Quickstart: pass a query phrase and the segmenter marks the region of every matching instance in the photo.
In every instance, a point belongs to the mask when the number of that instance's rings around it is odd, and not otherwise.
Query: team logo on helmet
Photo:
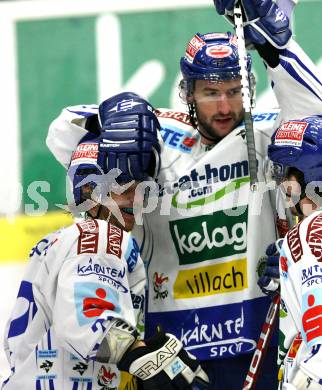
[[[190,61],[192,62],[197,52],[205,45],[207,44],[205,42],[200,36],[196,35],[190,40],[190,41],[187,46],[186,51],[186,58]]]
[[[76,164],[87,163],[96,163],[98,155],[98,144],[96,143],[82,143],[77,146],[77,147],[75,151],[73,152],[70,165],[72,166]]]
[[[232,48],[226,45],[214,45],[216,46],[211,46],[206,49],[206,54],[211,57],[216,58],[223,58],[228,57],[233,53]]]
[[[226,33],[206,33],[208,34],[204,34],[204,38],[205,40],[222,39],[229,39],[229,35]]]

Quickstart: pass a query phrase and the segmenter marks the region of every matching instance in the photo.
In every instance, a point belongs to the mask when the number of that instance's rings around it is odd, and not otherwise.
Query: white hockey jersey
[[[157,206],[143,217],[143,226],[136,226],[132,232],[139,244],[142,257],[147,264],[149,286],[145,328],[147,337],[153,333],[157,324],[161,323],[167,332],[174,334],[183,341],[184,347],[202,360],[235,356],[253,351],[270,302],[261,292],[257,285],[256,267],[268,244],[276,240],[274,209],[264,182],[262,167],[270,137],[278,122],[314,114],[321,112],[322,92],[321,82],[316,68],[294,41],[282,52],[280,64],[276,68],[268,70],[273,80],[274,88],[281,110],[271,109],[253,113],[258,165],[259,191],[250,192],[247,150],[243,123],[212,148],[201,143],[199,135],[191,126],[187,114],[163,109],[157,110],[163,139],[162,166],[159,178],[160,194]],[[86,117],[97,113],[97,106],[76,106],[67,108],[51,125],[48,133],[47,144],[57,159],[67,168],[72,150],[86,132],[84,128]]]
[[[105,221],[88,219],[52,234],[40,241],[32,250],[29,263],[18,293],[17,300],[8,325],[5,346],[12,373],[2,388],[6,390],[91,390],[114,389],[135,389],[135,379],[126,373],[120,373],[115,365],[99,363],[95,359],[97,350],[102,340],[107,333],[112,319],[119,318],[133,326],[140,325],[144,302],[145,272],[143,263],[138,252],[138,246],[128,233]]]
[[[292,345],[293,350],[288,355],[285,361],[283,383],[290,383],[300,367],[309,376],[322,385],[322,350],[321,346],[322,340],[322,291],[321,287],[322,281],[322,211],[316,211],[291,230],[287,235],[284,241],[280,257],[281,291],[282,306],[280,321],[281,342],[280,349],[281,356],[289,348],[296,334],[300,332],[302,337],[297,339]]]

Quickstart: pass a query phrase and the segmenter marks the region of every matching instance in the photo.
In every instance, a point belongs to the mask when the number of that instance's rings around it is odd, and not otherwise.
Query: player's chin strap
[[[244,118],[246,135],[249,169],[251,190],[254,191],[257,189],[258,178],[257,177],[257,167],[256,154],[255,141],[253,127],[253,122],[251,110],[251,100],[249,84],[249,77],[247,69],[247,54],[245,46],[244,32],[243,27],[243,17],[240,2],[236,2],[234,9],[234,21],[236,29],[237,44],[239,61],[242,90],[242,97],[244,112]]]

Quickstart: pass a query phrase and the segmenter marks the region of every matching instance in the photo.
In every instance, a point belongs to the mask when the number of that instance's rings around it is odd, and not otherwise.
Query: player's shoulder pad
[[[161,126],[160,130],[165,148],[177,149],[181,152],[186,153],[190,153],[192,148],[196,142],[197,138],[195,136],[196,132],[191,124],[189,115],[185,113],[174,110],[161,108],[155,111]]]

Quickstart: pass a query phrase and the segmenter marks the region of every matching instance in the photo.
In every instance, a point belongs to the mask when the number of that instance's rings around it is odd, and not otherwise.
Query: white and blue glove
[[[266,250],[266,256],[264,257],[265,261],[265,266],[259,278],[257,283],[263,293],[272,297],[279,293],[280,280],[279,273],[279,256],[280,250],[284,239],[280,239],[275,242],[269,245]]]
[[[233,16],[234,6],[237,1],[241,1],[240,2],[244,15],[244,31],[245,39],[255,45],[263,45],[268,42],[277,49],[283,49],[287,46],[292,35],[289,19],[285,12],[280,8],[277,5],[273,0],[214,0],[215,5],[217,12],[221,15],[225,15],[229,22],[233,22]]]
[[[184,350],[182,343],[175,336],[159,331],[153,338],[144,341],[147,346],[141,346],[126,352],[117,365],[119,370],[128,372],[138,378],[142,381],[144,390],[184,390],[193,389],[193,384],[198,384],[198,388],[208,388],[209,382],[208,376],[201,367],[197,359],[191,354]]]

